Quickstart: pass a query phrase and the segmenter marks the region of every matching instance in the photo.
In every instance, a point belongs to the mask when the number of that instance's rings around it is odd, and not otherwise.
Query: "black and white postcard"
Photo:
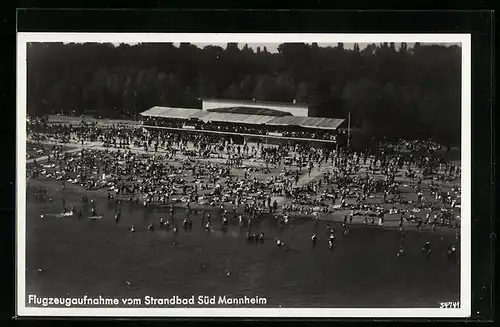
[[[471,43],[469,34],[209,34],[19,33],[17,49],[17,167],[17,207],[17,315],[22,316],[232,317],[468,317],[471,311],[471,150],[470,139],[471,93]]]

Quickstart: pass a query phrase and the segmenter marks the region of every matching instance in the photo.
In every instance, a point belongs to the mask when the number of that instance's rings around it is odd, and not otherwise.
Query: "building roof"
[[[308,108],[310,104],[304,103],[280,102],[272,101],[265,101],[249,100],[227,99],[207,98],[203,98],[203,97],[199,99],[203,101],[222,102],[237,102],[243,104],[247,104],[260,105],[258,104],[267,105],[281,106],[296,107],[301,107]]]
[[[246,114],[227,112],[217,112],[194,109],[163,107],[156,106],[141,113],[140,116],[170,118],[190,120],[191,119],[198,119],[207,122],[211,121],[216,122],[222,122],[246,124],[261,125],[261,124],[279,126],[299,126],[307,128],[325,129],[334,130],[338,128],[346,119],[338,119],[315,117],[282,116],[282,117],[264,115]]]
[[[254,115],[277,116],[291,116],[291,113],[273,109],[262,107],[252,107],[239,106],[235,107],[227,107],[208,109],[207,110],[211,112],[228,113],[250,114]]]
[[[255,115],[248,114],[226,113],[212,112],[208,112],[208,114],[200,118],[202,120],[206,122],[210,121],[221,122],[237,123],[244,124],[250,124],[257,125],[264,124],[273,119],[275,116]]]
[[[185,119],[189,119],[193,116],[199,115],[203,111],[199,109],[179,108],[155,106],[139,114],[143,116],[155,117],[172,118]]]
[[[318,117],[307,117],[285,116],[282,117],[277,117],[266,123],[269,125],[296,126],[306,127],[307,128],[330,129],[337,129],[346,119],[338,119]]]

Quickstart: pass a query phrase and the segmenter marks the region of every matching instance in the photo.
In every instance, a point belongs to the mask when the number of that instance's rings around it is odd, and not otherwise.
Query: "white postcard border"
[[[17,33],[17,75],[16,166],[16,243],[16,286],[17,291],[16,312],[17,316],[114,317],[290,317],[297,318],[301,317],[384,318],[452,318],[469,317],[471,313],[471,89],[471,34],[268,34],[170,33]],[[271,43],[304,42],[331,43],[338,42],[351,43],[410,42],[433,43],[460,43],[462,50],[462,115],[461,156],[462,174],[461,187],[462,205],[461,209],[460,308],[453,309],[427,308],[277,308],[87,308],[35,308],[26,306],[26,253],[25,249],[26,245],[26,122],[27,82],[26,51],[28,42],[65,42],[84,43],[89,42],[130,43],[160,43],[164,42],[217,43],[237,42],[242,43]]]

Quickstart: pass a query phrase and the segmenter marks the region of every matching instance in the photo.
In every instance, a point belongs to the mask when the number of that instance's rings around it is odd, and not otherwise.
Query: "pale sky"
[[[255,52],[259,46],[262,50],[265,46],[269,52],[273,53],[277,53],[278,49],[279,43],[247,43]],[[192,43],[200,48],[202,48],[208,45],[220,46],[226,49],[227,43]],[[330,46],[332,47],[336,47],[338,43],[337,42],[333,43],[317,43],[319,47],[326,47]],[[460,43],[429,43],[421,42],[420,45],[433,44],[441,44],[450,46],[451,45],[460,45]],[[355,43],[344,43],[344,49],[352,49]],[[364,48],[368,45],[373,43],[358,43],[360,50]],[[245,42],[241,43],[238,43],[238,46],[241,50],[245,44]],[[409,48],[413,47],[415,43],[408,42],[407,45]],[[400,47],[400,43],[396,43],[395,45],[397,49]],[[179,43],[174,43],[175,47],[179,45]]]
[[[247,43],[249,47],[256,51],[259,46],[261,50],[265,47],[267,48],[268,52],[275,53],[279,52],[278,51],[278,46],[281,44],[275,43],[262,43],[258,44],[254,43]],[[210,43],[212,44],[204,43],[192,43],[195,45],[200,48],[202,48],[208,45],[220,46],[226,49],[227,43]],[[337,46],[337,43],[318,43],[318,46],[322,47],[333,46]],[[349,49],[353,47],[354,43],[350,44],[344,44],[344,48]],[[242,43],[238,43],[238,46],[241,50],[245,44],[244,42]],[[364,48],[367,44],[359,44],[360,48]],[[174,43],[174,45],[178,46],[179,44]]]
[[[275,53],[279,52],[277,50],[280,43],[247,43],[249,47],[256,51],[259,46],[261,50],[265,47],[267,48],[268,52]],[[191,43],[195,45],[200,48],[211,45],[215,46],[219,46],[225,49],[228,43]],[[460,45],[460,43],[452,43],[454,42],[446,43],[431,43],[421,42],[422,45],[431,44],[439,44],[451,46],[452,45]],[[322,47],[326,47],[330,46],[335,47],[337,46],[337,42],[333,43],[318,43],[318,46]],[[352,49],[355,43],[344,43],[344,49]],[[369,43],[358,43],[360,49],[365,48]],[[246,42],[238,42],[238,46],[241,50]],[[414,43],[408,41],[407,45],[409,48],[413,47]],[[181,44],[179,43],[172,43],[177,47]],[[399,48],[400,43],[396,43],[396,48]],[[127,44],[134,45],[138,43],[129,43]],[[120,43],[114,43],[117,47]]]

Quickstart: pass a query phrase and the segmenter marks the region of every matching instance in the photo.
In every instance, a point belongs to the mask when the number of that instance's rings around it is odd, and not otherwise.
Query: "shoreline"
[[[324,223],[341,224],[345,216],[349,216],[350,209],[331,213],[308,214],[289,212],[285,215],[290,218],[291,222],[299,222],[305,220],[311,221],[317,218]],[[378,225],[378,219],[377,217],[372,225],[371,221],[371,217],[367,219],[367,224],[364,223],[364,216],[355,215],[351,223],[347,219],[346,227],[353,227],[357,228],[361,227],[388,230],[399,231],[399,218],[390,219],[392,215],[386,214],[384,218],[384,223],[382,226]],[[433,232],[429,224],[422,224],[419,231],[416,228],[416,224],[404,220],[403,227],[403,232],[428,232],[439,234],[450,234],[460,232],[460,226],[454,228],[451,226],[440,226],[438,224]],[[69,192],[75,195],[89,195],[102,201],[113,202],[117,200],[121,200],[123,204],[129,204],[130,201],[119,198],[108,199],[106,191],[102,189],[98,190],[86,190],[78,185],[70,184],[75,187],[65,188],[65,192]],[[51,180],[29,179],[26,183],[26,187],[36,187],[42,185],[52,192],[58,194],[62,193],[62,188],[56,187],[57,181]],[[146,208],[154,210],[165,210],[166,213],[172,205],[177,209],[187,210],[185,202],[170,202],[166,204],[151,204]],[[190,210],[201,211],[207,213],[219,212],[220,208],[216,206],[204,205],[196,203],[190,203]],[[232,216],[243,215],[241,211],[233,212],[231,203],[225,203],[223,207],[227,210],[230,220]],[[261,216],[266,219],[272,219],[273,215],[284,216],[280,209],[276,213],[268,212],[261,213]],[[141,206],[144,209],[141,202],[137,203],[134,200],[133,205]]]

